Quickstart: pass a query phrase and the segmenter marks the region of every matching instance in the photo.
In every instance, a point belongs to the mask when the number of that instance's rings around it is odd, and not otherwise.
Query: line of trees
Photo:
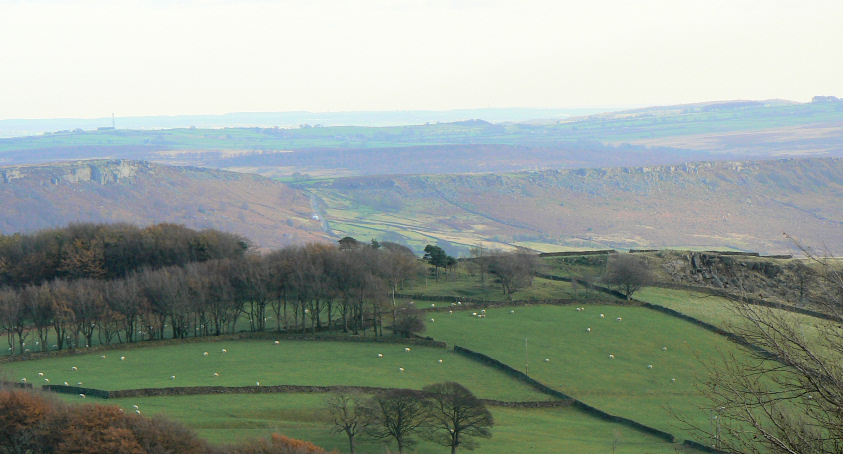
[[[419,436],[442,446],[450,447],[452,454],[459,448],[472,450],[478,446],[477,438],[491,438],[494,421],[491,414],[482,402],[468,389],[456,382],[445,382],[426,386],[421,391],[409,390],[392,390],[376,394],[368,398],[361,395],[337,393],[328,397],[326,403],[329,414],[328,426],[332,432],[347,435],[350,453],[356,453],[356,438],[361,435],[376,440],[392,440],[397,444],[398,452],[402,453],[416,444]]]
[[[342,331],[360,334],[371,328],[373,335],[383,335],[384,318],[394,326],[396,314],[395,300],[388,297],[406,280],[418,276],[420,263],[408,248],[392,243],[344,248],[321,243],[290,247],[264,254],[248,253],[233,257],[215,258],[162,267],[143,266],[115,279],[81,278],[77,279],[57,278],[19,286],[0,286],[0,328],[7,341],[9,354],[42,351],[145,340],[216,335],[236,332],[248,320],[249,331],[278,330]]]

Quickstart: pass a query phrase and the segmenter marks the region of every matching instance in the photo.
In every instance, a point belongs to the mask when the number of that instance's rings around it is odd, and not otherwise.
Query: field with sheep
[[[706,403],[693,386],[703,371],[698,359],[738,348],[720,337],[691,324],[645,308],[619,305],[585,304],[579,307],[540,305],[481,309],[456,307],[427,314],[425,335],[448,343],[448,349],[400,343],[377,343],[252,339],[191,342],[118,349],[3,364],[5,379],[36,384],[67,384],[107,390],[193,386],[343,385],[418,389],[430,383],[452,380],[467,384],[480,398],[507,401],[535,401],[552,399],[498,370],[453,352],[454,344],[488,355],[549,386],[597,408],[686,438],[667,408],[703,424],[707,420]],[[128,409],[137,404],[147,414],[165,414],[194,428],[211,441],[241,439],[276,431],[314,441],[326,447],[344,448],[342,437],[325,433],[321,395],[293,393],[147,397],[106,400]],[[575,450],[603,450],[611,440],[621,452],[649,443],[655,452],[670,445],[620,425],[601,421],[572,408],[532,409],[492,407],[497,422],[494,440],[484,444],[507,453],[507,447],[538,443],[554,433],[553,440],[545,452],[552,452],[564,440]],[[74,402],[80,400],[76,395],[63,397]]]

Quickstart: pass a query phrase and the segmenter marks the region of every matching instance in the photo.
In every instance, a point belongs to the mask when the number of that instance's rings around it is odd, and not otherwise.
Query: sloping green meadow
[[[471,315],[480,309],[463,310],[436,317],[436,321],[428,324],[427,335],[480,352],[522,371],[526,369],[531,377],[599,409],[672,433],[680,438],[687,436],[678,426],[678,421],[668,412],[669,408],[686,418],[705,425],[708,417],[707,402],[697,391],[695,385],[706,373],[698,358],[713,358],[717,351],[739,351],[738,347],[719,336],[689,323],[658,312],[635,306],[584,305],[584,310],[578,312],[574,306],[536,306],[487,309],[483,318]]]
[[[162,413],[193,428],[204,438],[216,444],[231,443],[276,432],[296,438],[310,440],[321,447],[348,452],[347,442],[343,436],[328,433],[325,423],[324,396],[316,394],[265,394],[261,395],[228,395],[152,397],[108,400],[106,404],[117,404],[130,411],[135,404],[147,415]],[[530,409],[491,407],[495,423],[492,439],[480,441],[479,453],[506,454],[517,452],[545,453],[576,452],[610,452],[614,443],[617,453],[674,453],[673,445],[618,424],[612,424],[592,417],[570,407]],[[446,448],[423,441],[414,451],[420,454],[446,452]],[[358,443],[358,452],[385,452],[380,444],[362,439]]]
[[[2,367],[8,379],[18,381],[23,378],[36,385],[46,384],[46,378],[53,384],[82,382],[85,387],[109,390],[193,386],[254,386],[258,382],[262,385],[344,385],[419,389],[426,385],[450,380],[464,383],[481,398],[514,401],[544,400],[548,397],[498,371],[472,361],[446,349],[417,346],[409,344],[306,341],[282,341],[277,345],[271,340],[240,340],[227,342],[199,342],[121,350],[112,350],[105,353],[85,354],[37,360],[5,363]]]

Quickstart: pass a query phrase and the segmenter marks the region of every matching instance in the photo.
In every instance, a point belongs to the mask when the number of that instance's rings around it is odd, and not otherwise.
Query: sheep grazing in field
[[[43,377],[44,375],[44,373],[42,372],[40,372],[38,373],[39,377]]]
[[[227,353],[227,349],[224,348],[220,351],[223,353]]]
[[[433,303],[432,302],[431,307],[435,307],[435,303]]]
[[[72,366],[71,369],[71,370],[75,372],[79,370],[78,369],[76,366]]]
[[[485,314],[487,312],[485,311],[487,310],[483,309],[482,308],[481,313]]]
[[[206,357],[210,355],[209,354],[208,352],[204,352],[203,355],[204,356]]]
[[[609,359],[613,359],[616,357],[612,354],[610,354],[609,357]]]
[[[125,359],[125,356],[121,356],[120,359],[122,361],[126,360]]]
[[[666,345],[665,347],[662,347],[662,351],[666,351],[667,349]]]
[[[454,312],[451,310],[450,309],[448,313],[451,314]]]
[[[260,387],[258,386],[260,386],[260,382],[258,380],[256,383],[256,386]]]
[[[601,313],[600,316],[600,318],[605,318],[605,315]]]
[[[478,315],[478,318],[485,318],[486,316],[485,314],[482,314]]]
[[[133,407],[135,410],[139,409],[138,405],[134,404]]]
[[[383,356],[383,354],[379,353],[377,356],[378,358],[382,358]]]
[[[576,307],[576,311],[581,311],[580,307]]]
[[[81,381],[79,383],[78,381],[76,385],[78,386],[82,386],[83,384]]]
[[[589,326],[586,330],[586,332],[590,332],[591,330],[591,329]]]
[[[622,317],[617,317],[616,320],[617,321],[619,322],[622,321]]]
[[[461,301],[459,301],[458,300],[457,305],[461,305]]]
[[[650,369],[654,368],[653,367],[652,364],[648,364],[647,368]]]
[[[100,358],[102,359],[106,359],[106,355],[101,355]]]
[[[477,312],[473,312],[472,315],[472,316],[476,316],[479,314]]]
[[[404,368],[403,367],[399,367],[399,372],[403,372],[404,370]]]
[[[510,314],[514,314],[515,312],[516,311],[512,310],[511,309]]]
[[[170,378],[170,380],[175,380],[176,378],[175,374],[174,376],[173,374]]]
[[[440,359],[439,358],[438,363],[442,364],[440,363],[443,363],[443,361],[444,360]]]
[[[216,378],[220,375],[219,374],[215,372],[214,374],[213,372],[213,377]]]
[[[81,398],[86,398],[85,394],[84,393],[80,393],[79,396]]]
[[[408,347],[405,347],[405,352],[409,352],[412,350]]]
[[[65,385],[63,386],[69,386],[69,384],[66,380],[63,384]]]
[[[435,322],[435,318],[431,318],[430,320],[431,322]]]
[[[550,361],[549,358],[545,358],[544,361],[545,362],[549,362]]]
[[[673,378],[672,377],[671,382],[675,382],[676,380],[677,379]]]
[[[25,378],[23,378],[19,381],[21,381],[21,383],[27,383],[27,379]]]
[[[274,345],[280,345],[280,341],[276,340],[275,342],[274,340]]]
[[[49,383],[49,379],[48,378],[44,378],[44,382],[47,383]]]
[[[141,411],[139,410],[134,411],[136,412],[136,414],[140,415],[141,413]]]

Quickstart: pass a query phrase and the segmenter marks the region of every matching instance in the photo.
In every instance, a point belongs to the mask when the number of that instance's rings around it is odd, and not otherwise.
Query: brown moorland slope
[[[199,168],[167,166],[145,162],[121,160],[96,160],[56,164],[0,167],[0,232],[7,234],[60,226],[73,222],[125,222],[142,225],[164,222],[178,223],[194,229],[212,228],[244,235],[262,247],[277,247],[289,244],[323,239],[320,221],[314,220],[308,195],[278,182],[259,176]]]

